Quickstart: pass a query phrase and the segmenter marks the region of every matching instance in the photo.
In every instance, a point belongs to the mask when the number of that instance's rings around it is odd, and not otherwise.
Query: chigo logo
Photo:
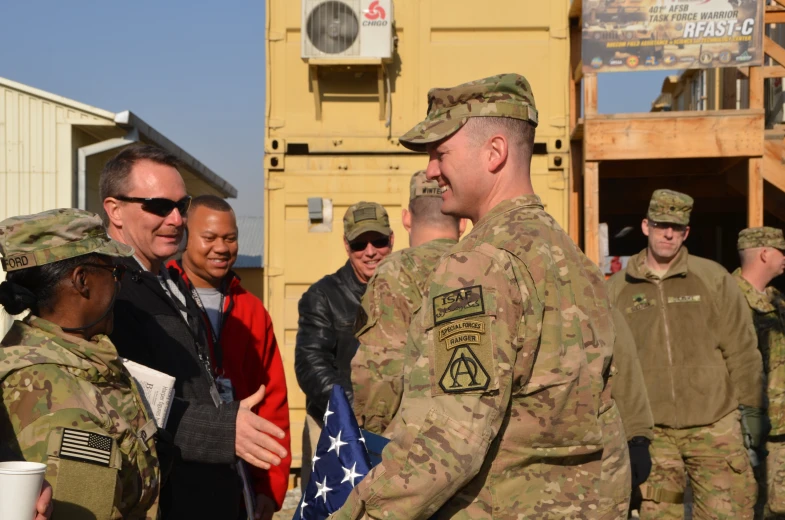
[[[368,8],[364,13],[366,20],[363,21],[363,26],[385,26],[389,23],[386,19],[386,12],[384,8],[380,6],[378,0],[374,0],[369,4]]]

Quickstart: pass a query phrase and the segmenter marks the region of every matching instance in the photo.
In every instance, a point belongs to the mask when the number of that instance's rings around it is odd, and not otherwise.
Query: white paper
[[[174,388],[175,378],[164,373],[145,366],[127,359],[122,359],[123,363],[134,379],[148,408],[152,413],[155,423],[158,428],[165,428],[174,398]]]

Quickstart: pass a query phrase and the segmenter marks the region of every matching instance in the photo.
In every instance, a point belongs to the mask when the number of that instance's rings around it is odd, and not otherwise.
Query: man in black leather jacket
[[[361,202],[349,207],[344,216],[344,244],[349,258],[345,265],[334,273],[326,276],[311,286],[299,301],[299,324],[295,349],[295,372],[300,387],[306,395],[306,422],[303,434],[302,475],[302,488],[305,489],[311,470],[311,457],[319,438],[330,393],[335,384],[341,385],[351,400],[350,362],[358,347],[358,343],[354,336],[354,324],[362,295],[379,262],[392,251],[394,236],[387,213],[381,205],[369,202]]]

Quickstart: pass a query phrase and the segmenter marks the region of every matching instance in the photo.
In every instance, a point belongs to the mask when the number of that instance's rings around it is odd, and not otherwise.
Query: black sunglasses
[[[115,199],[126,202],[140,203],[143,210],[161,217],[166,217],[176,208],[182,217],[186,214],[190,206],[192,198],[191,196],[187,196],[177,201],[165,198],[144,198],[136,197],[116,196]]]
[[[687,226],[679,224],[663,222],[650,221],[651,226],[658,229],[664,229],[671,228],[675,232],[682,232],[686,231]]]
[[[115,281],[119,282],[123,277],[127,269],[127,266],[123,264],[117,264],[111,265],[92,263],[86,263],[81,265],[90,267],[102,269],[111,271],[111,273]]]
[[[379,249],[385,248],[389,246],[390,242],[390,237],[383,237],[371,240],[360,240],[349,242],[349,246],[352,251],[357,252],[364,251],[367,247],[368,243],[372,244],[374,248]]]

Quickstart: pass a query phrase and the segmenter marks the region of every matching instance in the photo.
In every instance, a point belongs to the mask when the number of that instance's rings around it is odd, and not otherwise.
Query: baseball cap
[[[344,235],[348,241],[352,241],[360,235],[366,232],[373,231],[388,236],[392,233],[389,222],[389,218],[385,209],[378,203],[361,201],[349,207],[346,212],[343,219],[344,225]]]
[[[51,210],[31,215],[13,217],[0,222],[0,250],[3,269],[7,272],[38,266],[92,253],[116,257],[130,257],[135,252],[133,248],[109,238],[100,217],[94,213],[77,209],[67,208]]]
[[[410,195],[409,200],[410,202],[421,197],[433,197],[440,198],[443,190],[439,186],[437,181],[427,179],[425,170],[420,170],[411,176],[410,185]]]
[[[472,117],[508,117],[527,121],[535,127],[538,123],[538,115],[532,90],[526,78],[518,74],[501,74],[465,83],[451,88],[434,88],[428,92],[428,111],[425,119],[399,138],[402,145],[414,151],[425,151],[427,144],[439,141],[455,133]]]
[[[764,247],[770,247],[785,251],[785,238],[781,229],[770,227],[755,227],[742,230],[739,234],[736,248],[740,251],[746,249]]]
[[[688,225],[691,212],[693,208],[694,200],[688,195],[668,189],[659,189],[654,191],[651,198],[647,215],[647,219],[657,222],[670,223],[682,225]]]

